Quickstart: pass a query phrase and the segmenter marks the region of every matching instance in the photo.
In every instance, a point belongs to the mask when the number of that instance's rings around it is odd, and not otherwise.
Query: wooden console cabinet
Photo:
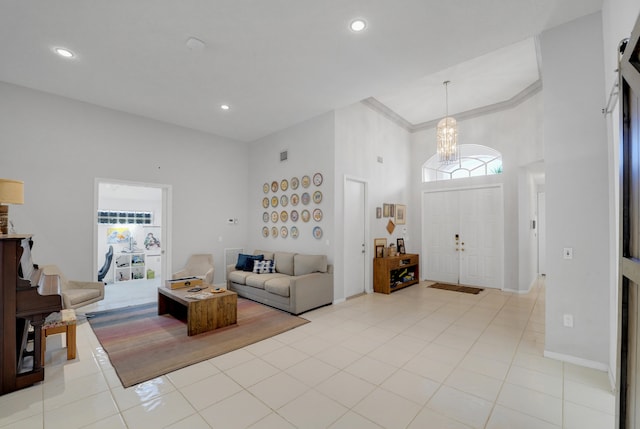
[[[374,275],[373,282],[374,292],[383,293],[388,294],[396,290],[415,284],[419,282],[419,254],[405,254],[391,257],[377,258],[374,259]]]

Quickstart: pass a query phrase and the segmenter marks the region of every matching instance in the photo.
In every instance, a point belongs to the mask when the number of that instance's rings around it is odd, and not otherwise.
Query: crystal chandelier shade
[[[446,164],[457,161],[459,157],[459,152],[457,142],[457,124],[456,120],[448,115],[448,94],[447,87],[450,82],[448,81],[443,82],[445,87],[446,99],[446,112],[445,116],[437,125],[436,133],[437,143],[437,152],[440,162]]]

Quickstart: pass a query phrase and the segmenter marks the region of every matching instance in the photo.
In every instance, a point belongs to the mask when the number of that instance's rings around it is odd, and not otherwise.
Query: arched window
[[[476,144],[464,144],[459,146],[459,160],[449,164],[440,164],[437,153],[423,164],[422,173],[422,181],[426,182],[447,180],[479,176],[483,176],[502,173],[502,157],[501,153],[489,147]]]

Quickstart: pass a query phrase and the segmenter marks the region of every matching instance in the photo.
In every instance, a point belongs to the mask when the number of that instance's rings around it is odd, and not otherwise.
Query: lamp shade
[[[24,204],[24,182],[15,180],[7,179],[0,179],[0,203],[11,204]]]

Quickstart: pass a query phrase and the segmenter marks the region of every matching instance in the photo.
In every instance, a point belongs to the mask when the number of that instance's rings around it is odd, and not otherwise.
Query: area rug
[[[450,284],[438,283],[433,284],[427,287],[433,288],[452,291],[459,292],[474,294],[478,294],[485,289],[479,288],[466,286]]]
[[[157,316],[157,303],[151,303],[87,314],[90,325],[109,358],[124,387],[128,387],[157,377],[187,366],[221,355],[292,329],[310,321],[246,299],[238,298],[237,324],[193,336],[187,336],[187,323],[168,315]]]

